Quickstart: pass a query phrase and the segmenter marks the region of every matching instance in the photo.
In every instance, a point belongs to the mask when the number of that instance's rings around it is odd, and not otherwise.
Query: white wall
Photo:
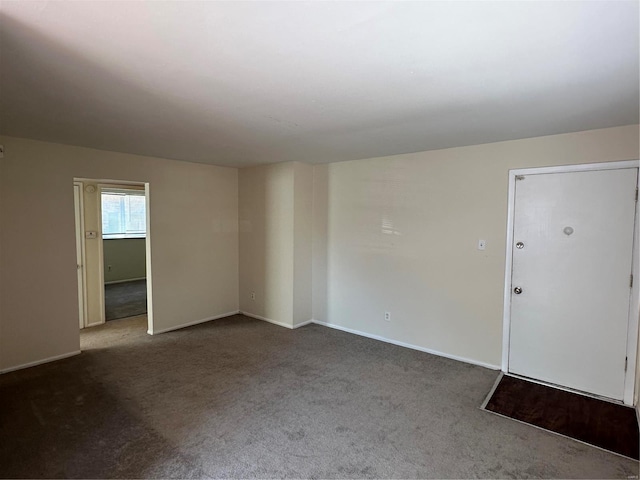
[[[491,144],[314,166],[286,163],[237,170],[4,137],[5,158],[0,160],[0,370],[76,351],[78,343],[72,185],[74,177],[149,182],[151,237],[154,330],[159,331],[240,310],[292,327],[306,320],[310,309],[315,320],[485,364],[499,366],[501,355],[503,286],[508,170],[512,168],[638,159],[638,125]],[[476,249],[478,237],[488,240],[486,251]],[[383,321],[383,311],[392,312],[392,322]],[[249,292],[256,291],[256,301],[250,301]]]
[[[329,165],[315,165],[313,175],[313,189],[312,212],[313,219],[312,230],[312,314],[314,321],[327,321],[328,285],[328,274],[327,269],[328,263],[328,177]]]
[[[312,250],[313,228],[313,167],[304,163],[294,162],[294,261],[293,324],[298,325],[312,320]]]
[[[257,316],[291,327],[293,326],[294,260],[294,163],[277,164],[239,169],[239,214],[240,234],[239,239],[240,261],[240,310],[249,314]],[[250,299],[251,292],[255,292],[255,300]]]
[[[0,371],[76,351],[79,347],[73,195],[73,177],[146,182],[150,184],[149,207],[152,261],[150,274],[153,287],[154,332],[238,311],[238,256],[237,169],[131,155],[1,136],[6,155],[0,161],[0,214],[2,218],[0,261]]]
[[[314,192],[314,265],[314,288],[313,311],[316,320],[488,365],[499,366],[501,359],[503,300],[508,178],[508,169],[541,166],[638,159],[638,125],[615,128],[387,157],[344,162],[315,167]],[[476,250],[479,237],[487,241],[486,251]],[[384,311],[391,311],[392,322],[384,322]],[[316,270],[326,256],[327,267]]]
[[[104,296],[100,293],[104,286],[104,278],[100,252],[102,239],[99,238],[102,227],[100,224],[100,218],[101,200],[99,190],[99,186],[94,182],[83,182],[84,227],[85,231],[91,231],[98,232],[98,238],[92,239],[85,239],[85,261],[86,307],[87,317],[85,320],[85,325],[90,326],[97,325],[104,322],[105,318],[105,307],[103,303]],[[86,187],[90,185],[96,189],[92,192],[87,192]]]
[[[244,312],[292,328],[312,320],[312,260],[313,212],[313,167],[299,162],[289,162],[264,166],[244,168],[239,171],[240,256],[240,309]],[[251,301],[251,292],[255,292],[256,299]]]

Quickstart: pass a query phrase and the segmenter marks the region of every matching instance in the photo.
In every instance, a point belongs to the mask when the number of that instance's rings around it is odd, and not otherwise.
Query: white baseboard
[[[389,339],[378,335],[371,334],[364,332],[321,321],[313,320],[313,323],[335,329],[388,343],[399,346],[416,350],[462,362],[484,367],[494,370],[501,370],[500,366],[462,357],[441,352],[427,348],[398,341]]]
[[[123,283],[131,282],[133,281],[146,280],[146,277],[141,277],[137,278],[127,279],[114,281],[106,282],[103,284],[108,285]]]
[[[296,329],[316,322],[312,319],[294,325],[292,329]]]
[[[84,328],[89,328],[105,324],[107,322],[105,321],[99,321],[101,322],[97,322],[86,325]]]
[[[150,335],[155,335],[164,333],[184,328],[203,323],[234,315],[241,313],[237,310],[202,319],[189,322],[175,326],[170,327],[158,330],[152,330],[150,329],[146,332]]]
[[[291,325],[264,317],[256,314],[250,313],[251,312],[240,311],[241,314],[249,317],[268,322],[285,328],[292,329],[297,328]]]
[[[0,370],[0,374],[2,374],[31,367],[59,360],[80,354],[82,352],[79,350],[77,351],[69,352],[64,354],[58,355],[35,361],[19,365],[6,368]]]

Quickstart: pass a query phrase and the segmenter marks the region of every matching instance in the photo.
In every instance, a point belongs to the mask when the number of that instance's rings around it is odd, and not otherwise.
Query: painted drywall
[[[327,317],[328,291],[328,273],[327,269],[328,265],[328,165],[316,165],[313,174],[312,214],[313,218],[312,229],[312,317],[318,321],[326,321]]]
[[[123,281],[144,278],[146,275],[146,247],[144,238],[129,238],[127,239],[106,239],[103,241],[104,275],[104,282],[106,283]]]
[[[77,351],[79,346],[73,195],[73,177],[149,183],[149,247],[151,254],[150,280],[152,284],[153,331],[165,330],[238,310],[238,214],[237,169],[110,152],[9,137],[0,137],[5,149],[4,158],[0,160],[0,213],[2,220],[0,263],[0,303],[2,307],[0,322],[0,369],[4,370]]]
[[[638,125],[615,128],[387,157],[344,162],[314,167],[314,248],[327,250],[313,252],[315,266],[326,258],[326,269],[314,270],[313,318],[322,322],[488,365],[499,366],[501,361],[504,275],[507,213],[508,170],[517,168],[638,159]],[[478,251],[477,244],[479,238],[486,239],[486,250]],[[384,321],[384,311],[391,311],[391,322]]]
[[[101,244],[100,233],[102,229],[100,223],[100,210],[101,206],[98,183],[93,182],[82,182],[83,190],[84,220],[84,232],[96,232],[96,238],[85,238],[84,242],[85,252],[85,260],[84,269],[86,288],[86,307],[87,317],[84,324],[91,327],[105,322],[105,311],[101,291],[104,287],[103,273],[100,250]]]
[[[138,2],[61,2],[3,1],[0,40],[2,47],[2,107],[3,133],[98,148],[235,166],[286,161],[323,162],[361,158],[630,124],[638,122],[639,44],[638,1],[526,1],[250,2],[236,1]]]
[[[294,261],[293,324],[297,325],[312,320],[312,248],[313,214],[313,167],[304,163],[294,162],[294,172]]]
[[[244,312],[293,328],[294,262],[293,250],[294,240],[294,165],[290,162],[278,164],[240,169],[238,186],[239,196],[239,245],[240,259],[239,274],[240,310]],[[255,300],[251,299],[251,292],[255,293]]]
[[[244,312],[292,328],[312,320],[313,167],[299,162],[288,162],[272,165],[239,169],[240,278],[240,309]],[[255,292],[255,301],[250,297]]]

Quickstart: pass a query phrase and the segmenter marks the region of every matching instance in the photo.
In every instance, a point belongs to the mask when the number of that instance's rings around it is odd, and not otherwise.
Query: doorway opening
[[[148,199],[149,195],[149,183],[84,178],[74,180],[74,195],[76,211],[76,237],[78,257],[78,281],[79,329],[98,326],[116,320],[135,317],[145,319],[134,323],[151,331],[152,317],[150,308],[152,291],[150,278],[150,239]]]
[[[147,314],[146,277],[146,202],[144,187],[128,186],[100,185],[101,220],[101,234],[103,258],[105,321],[109,321]]]

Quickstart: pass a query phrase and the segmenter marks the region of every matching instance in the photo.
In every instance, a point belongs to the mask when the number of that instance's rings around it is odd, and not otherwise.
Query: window
[[[132,190],[103,188],[101,196],[102,220],[102,233],[103,239],[131,238],[145,238],[146,234],[146,205],[145,192],[141,190]]]

